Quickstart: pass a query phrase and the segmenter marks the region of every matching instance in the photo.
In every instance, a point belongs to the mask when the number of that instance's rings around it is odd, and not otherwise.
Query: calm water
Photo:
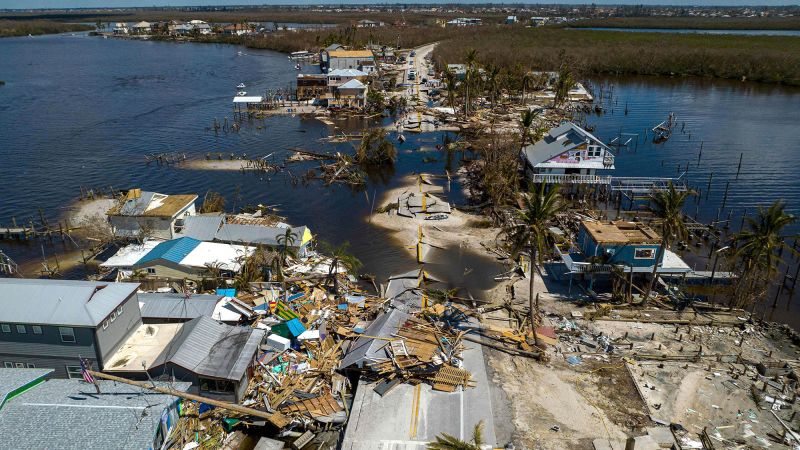
[[[79,186],[141,187],[167,193],[203,193],[210,188],[224,194],[230,207],[259,203],[277,206],[292,224],[307,224],[320,239],[337,243],[348,241],[369,272],[384,280],[389,273],[416,267],[402,243],[395,243],[365,219],[370,209],[367,199],[398,185],[400,176],[422,171],[441,174],[449,163],[443,155],[419,150],[431,149],[442,139],[442,134],[408,135],[393,174],[371,177],[366,192],[354,192],[343,186],[321,187],[319,182],[293,186],[286,174],[268,176],[215,171],[196,171],[145,165],[144,154],[179,150],[201,159],[208,151],[284,157],[293,146],[320,151],[336,149],[319,140],[335,130],[313,119],[278,117],[245,124],[240,132],[216,135],[207,129],[215,121],[231,117],[231,98],[238,83],[244,82],[251,94],[284,87],[297,76],[292,63],[284,54],[222,45],[158,43],[64,35],[0,40],[0,79],[7,81],[0,93],[0,225],[38,215],[39,207],[53,220],[79,195]],[[691,184],[703,189],[700,219],[713,219],[722,200],[726,180],[731,182],[723,218],[732,210],[735,224],[743,212],[778,198],[786,199],[792,211],[800,214],[800,150],[795,132],[800,103],[800,90],[750,83],[664,78],[593,79],[595,92],[614,84],[612,101],[605,101],[607,113],[586,118],[606,142],[621,133],[639,133],[639,148],[619,152],[616,176],[677,176],[679,165]],[[487,288],[499,267],[472,254],[458,254],[442,261],[439,271],[452,282],[465,282],[472,289]],[[671,110],[677,115],[678,127],[669,141],[655,146],[642,134],[664,119]],[[29,258],[41,251],[39,247],[0,244],[12,257]],[[356,131],[368,125],[358,119],[339,126]],[[290,166],[293,173],[299,176],[318,163]],[[710,172],[714,172],[711,190],[706,201],[706,187]],[[741,175],[735,178],[740,153],[744,153]],[[438,156],[439,162],[422,163],[424,156]],[[453,192],[449,200],[462,203],[463,198]],[[701,143],[703,147],[699,167],[697,163]],[[337,149],[352,149],[348,142]]]
[[[673,28],[666,29],[656,28],[625,28],[603,27],[590,27],[588,28],[572,28],[575,29],[584,29],[606,31],[633,32],[662,33],[696,34],[735,35],[755,35],[778,36],[800,36],[800,30],[751,30],[729,29],[712,30],[710,29],[695,29]]]

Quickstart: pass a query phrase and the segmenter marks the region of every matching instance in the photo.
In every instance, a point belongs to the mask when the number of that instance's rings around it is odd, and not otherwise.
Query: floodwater
[[[604,27],[588,27],[586,28],[571,28],[569,29],[629,32],[661,33],[696,34],[725,35],[739,35],[762,36],[800,36],[800,30],[778,30],[764,29],[758,30],[736,29],[696,29],[674,28],[626,28]]]
[[[231,119],[231,98],[242,81],[251,95],[284,88],[295,79],[294,63],[282,54],[227,45],[177,43],[103,39],[82,34],[0,39],[0,78],[6,82],[0,89],[0,226],[10,223],[12,215],[20,222],[39,217],[39,209],[52,222],[78,197],[80,186],[122,189],[136,187],[167,193],[205,193],[209,188],[225,195],[229,209],[258,204],[273,205],[295,225],[308,225],[319,239],[337,244],[349,241],[353,252],[364,262],[364,270],[384,281],[389,274],[417,267],[403,243],[395,242],[367,220],[373,199],[399,185],[401,176],[420,172],[439,173],[456,168],[459,153],[449,158],[430,150],[443,139],[442,133],[408,134],[393,172],[371,175],[365,191],[355,192],[341,184],[326,188],[318,181],[292,184],[287,173],[272,175],[178,169],[171,166],[145,165],[145,153],[178,151],[201,160],[209,151],[257,156],[272,154],[281,161],[294,146],[317,151],[353,151],[350,143],[333,145],[320,140],[334,132],[360,130],[369,124],[359,118],[338,124],[339,131],[314,119],[278,117],[244,123],[240,132],[215,134],[210,128],[215,120]],[[596,95],[603,85],[606,113],[586,116],[587,123],[597,126],[596,134],[607,142],[622,133],[638,133],[638,142],[619,152],[615,176],[677,176],[680,170],[692,185],[704,190],[699,209],[700,220],[713,220],[723,200],[726,183],[730,183],[722,217],[733,211],[732,223],[745,211],[779,198],[786,199],[792,212],[800,213],[800,155],[795,130],[800,101],[799,89],[739,82],[640,77],[591,80]],[[452,284],[462,284],[479,291],[491,286],[491,278],[502,270],[492,259],[446,251],[432,272]],[[653,145],[643,132],[666,119],[670,110],[677,115],[678,126],[667,143]],[[42,251],[49,255],[54,249],[48,246],[4,244],[1,249],[19,261],[39,258]],[[317,162],[289,166],[294,176],[301,176]],[[456,204],[465,202],[455,182],[448,199]],[[736,177],[739,155],[744,153],[741,173]],[[711,191],[705,188],[712,171]],[[607,100],[610,85],[614,94]]]

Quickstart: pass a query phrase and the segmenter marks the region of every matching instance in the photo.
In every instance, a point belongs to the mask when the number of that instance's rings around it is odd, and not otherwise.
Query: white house
[[[375,57],[371,50],[335,50],[328,52],[328,66],[329,70],[342,69],[356,69],[365,71],[364,68],[375,68]]]
[[[356,69],[336,69],[328,72],[327,77],[327,85],[332,94],[334,89],[352,80],[365,81],[368,75],[367,73]]]
[[[112,29],[113,34],[118,35],[124,34],[128,34],[129,32],[128,24],[124,22],[119,22],[115,23]]]
[[[115,235],[122,237],[148,237],[164,239],[171,239],[182,230],[184,218],[196,214],[195,205],[198,196],[193,194],[185,195],[168,195],[136,189],[131,189],[121,201],[106,213]]]
[[[571,122],[567,122],[550,130],[543,139],[522,149],[521,156],[525,165],[525,173],[532,182],[557,183],[583,183],[588,184],[605,183],[609,182],[609,176],[599,176],[597,171],[614,170],[614,156],[609,147],[592,134]]]
[[[152,28],[152,24],[148,22],[144,21],[140,21],[142,22],[135,23],[132,27],[132,29],[133,33],[138,34],[148,34],[151,32]]]

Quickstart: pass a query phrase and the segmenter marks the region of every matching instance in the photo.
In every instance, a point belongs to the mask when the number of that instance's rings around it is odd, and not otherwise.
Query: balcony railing
[[[531,180],[534,183],[559,184],[610,184],[612,177],[610,176],[588,175],[570,174],[533,174]]]

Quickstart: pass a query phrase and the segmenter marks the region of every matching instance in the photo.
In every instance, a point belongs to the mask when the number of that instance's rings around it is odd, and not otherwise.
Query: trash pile
[[[422,290],[406,290],[395,298],[383,298],[366,292],[356,285],[355,280],[328,258],[312,257],[288,267],[283,282],[251,282],[251,295],[238,295],[238,301],[256,313],[250,326],[266,331],[239,405],[264,413],[258,417],[222,408],[213,408],[201,403],[186,402],[185,414],[172,437],[176,443],[171,448],[183,448],[185,444],[200,443],[199,448],[216,448],[222,444],[230,446],[235,434],[243,436],[250,426],[268,427],[261,432],[297,446],[299,442],[326,442],[346,424],[353,391],[351,381],[359,377],[378,382],[375,391],[382,395],[401,383],[428,383],[434,389],[447,392],[474,387],[470,371],[464,370],[462,357],[464,332],[447,328],[447,308],[441,304],[425,307],[426,302],[411,297],[423,295]],[[397,288],[394,281],[386,296]]]

